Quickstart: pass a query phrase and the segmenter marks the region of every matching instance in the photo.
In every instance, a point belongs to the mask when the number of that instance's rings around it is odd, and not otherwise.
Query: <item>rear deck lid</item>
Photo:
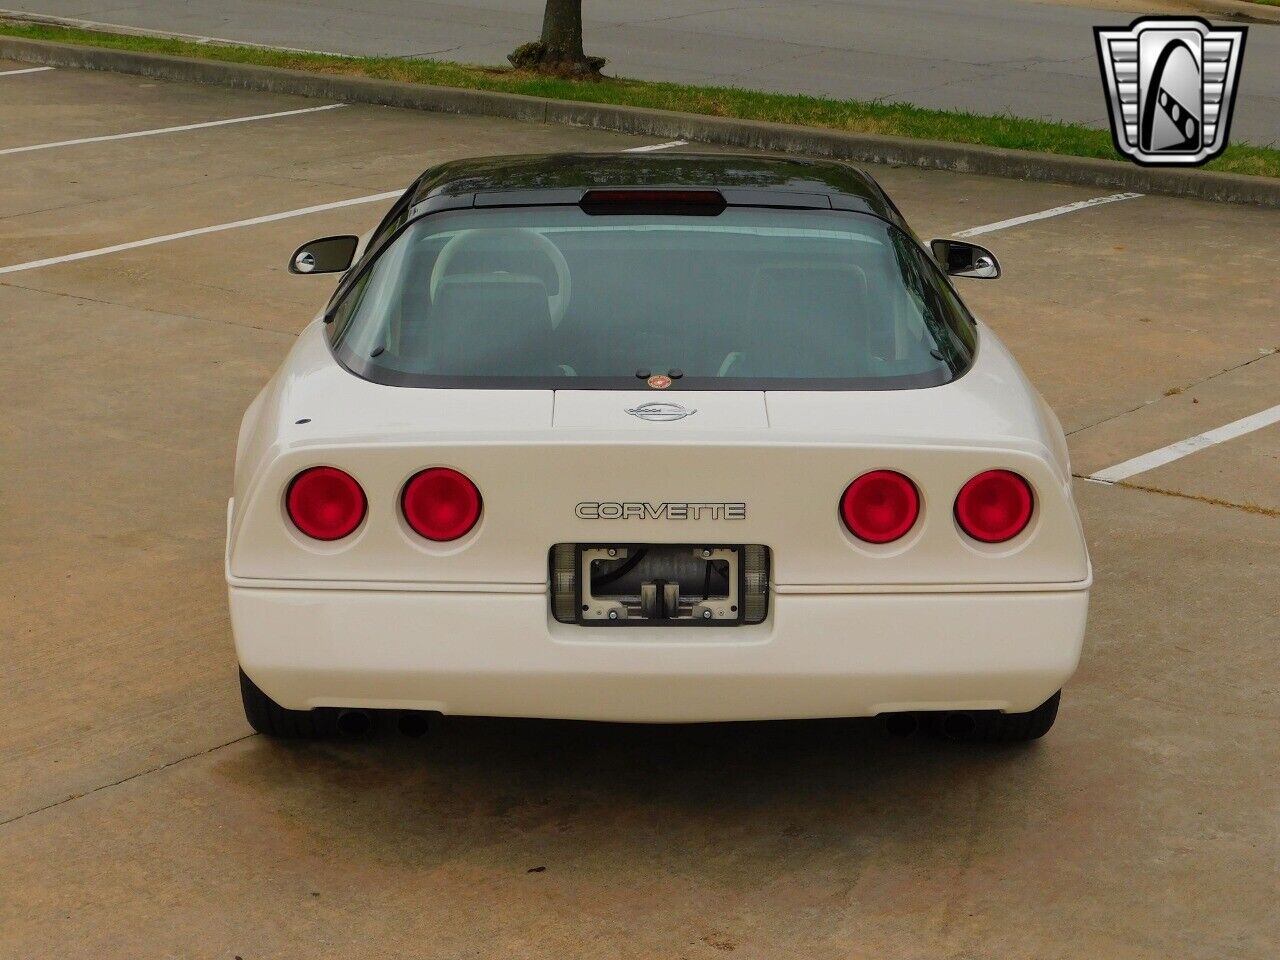
[[[670,440],[695,433],[739,434],[744,431],[763,431],[769,426],[764,394],[760,392],[691,392],[671,394],[651,389],[640,391],[586,391],[560,390],[555,393],[553,423],[556,428],[570,429],[624,431],[629,437]]]

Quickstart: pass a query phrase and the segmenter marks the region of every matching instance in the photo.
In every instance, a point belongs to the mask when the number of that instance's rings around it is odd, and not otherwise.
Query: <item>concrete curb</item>
[[[665,139],[680,139],[750,149],[863,162],[895,164],[1020,179],[1057,182],[1117,190],[1280,208],[1280,179],[1191,170],[1154,169],[1121,162],[954,143],[899,138],[630,107],[545,99],[513,94],[459,89],[93,47],[0,36],[0,57],[51,66],[112,71],[166,80],[215,84],[241,89],[438,112],[491,116],[600,129]]]

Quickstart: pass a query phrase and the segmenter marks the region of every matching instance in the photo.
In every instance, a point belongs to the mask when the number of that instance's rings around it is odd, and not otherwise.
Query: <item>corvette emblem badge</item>
[[[649,402],[633,408],[628,408],[624,411],[632,416],[648,421],[667,422],[683,419],[696,413],[697,409],[688,409],[679,404],[664,402]]]
[[[1146,17],[1133,21],[1129,28],[1098,27],[1094,29],[1114,143],[1119,152],[1143,166],[1198,166],[1220,155],[1226,147],[1246,36],[1246,27],[1214,27],[1202,18]]]

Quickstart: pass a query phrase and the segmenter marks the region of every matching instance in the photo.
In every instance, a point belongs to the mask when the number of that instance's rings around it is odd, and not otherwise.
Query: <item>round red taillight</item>
[[[1015,473],[1003,470],[989,470],[974,476],[962,488],[957,496],[954,509],[956,520],[965,533],[977,540],[987,543],[1000,543],[1016,537],[1027,525],[1032,515],[1033,498],[1030,486],[1022,477]]]
[[[287,491],[286,504],[288,515],[299,531],[313,539],[329,541],[341,539],[352,533],[362,522],[367,510],[367,503],[363,490],[354,478],[337,468],[322,466],[304,470],[293,478]]]
[[[407,524],[422,537],[435,541],[449,541],[457,539],[472,529],[478,520],[481,512],[481,497],[474,483],[462,473],[448,468],[437,467],[425,470],[412,477],[406,485],[401,498],[402,511]]]
[[[891,542],[901,538],[914,526],[919,513],[920,500],[918,490],[911,480],[899,473],[887,470],[876,470],[860,476],[847,487],[840,501],[840,514],[848,530],[861,540],[879,544]]]

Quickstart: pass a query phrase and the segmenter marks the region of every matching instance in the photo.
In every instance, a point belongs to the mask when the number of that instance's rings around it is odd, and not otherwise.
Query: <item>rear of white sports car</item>
[[[932,261],[905,232],[866,213],[707,201],[707,190],[651,205],[630,190],[595,199],[444,210],[391,226],[347,277],[325,318],[312,324],[244,418],[228,520],[227,574],[233,625],[250,718],[259,729],[288,735],[324,730],[319,718],[370,710],[656,722],[931,714],[953,718],[952,732],[1021,740],[1045,732],[1080,654],[1091,576],[1059,425],[992,332],[971,320]]]

